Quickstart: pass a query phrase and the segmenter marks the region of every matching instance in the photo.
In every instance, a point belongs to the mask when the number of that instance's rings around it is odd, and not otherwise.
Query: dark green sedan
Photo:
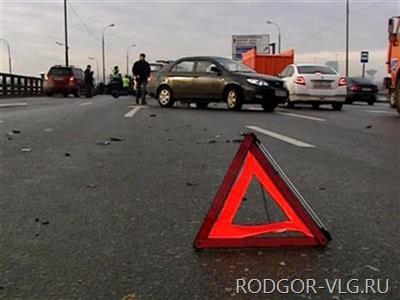
[[[181,58],[163,69],[152,76],[148,88],[149,94],[157,99],[161,107],[171,107],[175,101],[190,102],[195,102],[198,108],[206,108],[210,102],[226,102],[228,109],[233,110],[240,110],[243,104],[260,104],[265,111],[273,111],[279,103],[284,103],[288,97],[288,91],[284,86],[284,82],[278,78],[257,73],[248,67],[236,61],[227,58],[206,56],[208,57],[193,57]]]

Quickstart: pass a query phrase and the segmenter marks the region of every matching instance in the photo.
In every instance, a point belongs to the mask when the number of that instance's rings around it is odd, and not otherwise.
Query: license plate
[[[279,91],[275,91],[275,96],[282,97],[286,97],[287,96],[287,92],[286,91],[282,91],[278,90]]]
[[[62,77],[54,77],[53,80],[56,81],[62,81],[65,79]]]
[[[362,88],[362,91],[372,91],[372,88]]]
[[[331,88],[331,83],[329,82],[315,82],[314,84],[314,88],[323,88],[328,89],[326,88]]]

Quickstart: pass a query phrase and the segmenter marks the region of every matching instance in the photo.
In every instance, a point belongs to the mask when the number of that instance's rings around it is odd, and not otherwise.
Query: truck
[[[400,59],[400,16],[396,16],[389,19],[388,26],[388,45],[387,68],[389,77],[385,78],[385,85],[389,90],[389,101],[392,108],[396,108],[396,109],[400,114],[400,67],[399,63]]]

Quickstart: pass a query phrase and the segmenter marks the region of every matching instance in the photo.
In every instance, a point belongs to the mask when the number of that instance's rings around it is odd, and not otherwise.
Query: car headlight
[[[247,78],[246,81],[251,84],[253,85],[262,86],[269,86],[269,85],[267,81],[254,78]]]

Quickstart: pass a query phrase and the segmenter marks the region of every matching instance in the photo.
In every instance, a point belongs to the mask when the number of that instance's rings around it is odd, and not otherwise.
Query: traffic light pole
[[[65,39],[65,63],[68,68],[69,64],[69,56],[68,49],[69,51],[68,42],[68,37],[67,20],[67,0],[64,0],[64,21]]]

